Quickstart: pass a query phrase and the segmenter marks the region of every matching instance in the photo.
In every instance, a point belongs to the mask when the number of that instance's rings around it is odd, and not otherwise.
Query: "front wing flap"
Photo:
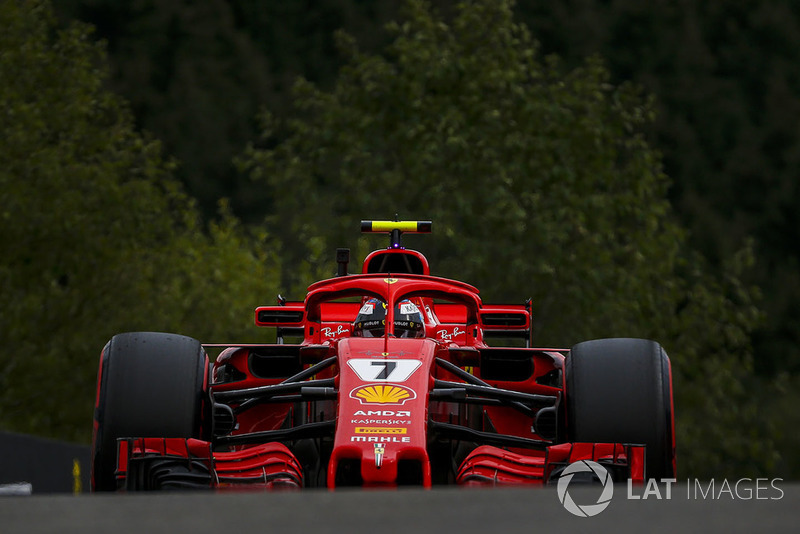
[[[213,452],[209,442],[194,439],[174,438],[136,438],[118,440],[118,464],[116,474],[118,487],[133,490],[238,488],[268,489],[297,488],[303,487],[303,470],[296,458],[284,444],[272,442],[230,452]]]
[[[606,469],[614,482],[619,483],[629,479],[634,483],[642,483],[644,479],[644,469],[645,447],[641,445],[633,445],[606,443],[565,443],[546,447],[544,454],[534,455],[525,455],[491,446],[481,446],[472,451],[462,463],[457,476],[457,483],[463,485],[507,485],[546,484],[555,482],[568,465],[584,460],[590,460],[598,463]]]
[[[212,451],[212,444],[202,440],[178,438],[128,438],[118,440],[118,463],[116,475],[119,487],[130,490],[251,488],[268,490],[302,488],[303,484],[303,470],[299,461],[285,445],[277,442],[262,444],[235,451]],[[643,483],[645,475],[645,447],[641,445],[602,443],[566,443],[550,446],[534,453],[523,454],[488,445],[480,446],[473,450],[460,465],[455,481],[460,485],[474,486],[495,485],[542,485],[555,482],[567,465],[583,460],[591,460],[603,466],[617,484],[629,479],[634,483]]]

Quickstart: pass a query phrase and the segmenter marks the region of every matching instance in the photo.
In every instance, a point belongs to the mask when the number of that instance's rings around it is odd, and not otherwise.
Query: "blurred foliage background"
[[[492,0],[422,2],[418,0],[149,1],[65,0],[59,2],[0,0],[0,294],[5,302],[0,324],[6,348],[0,361],[0,427],[86,443],[90,435],[97,357],[105,341],[116,332],[143,329],[181,332],[209,342],[264,340],[252,325],[252,308],[273,301],[277,292],[299,300],[307,283],[334,273],[334,247],[349,246],[357,260],[385,241],[356,234],[361,218],[425,218],[434,220],[434,235],[405,241],[429,255],[435,273],[474,283],[488,302],[534,300],[538,342],[566,346],[594,337],[637,336],[659,340],[673,359],[681,477],[800,476],[798,406],[800,378],[797,166],[800,153],[799,7],[789,0],[684,2]]]

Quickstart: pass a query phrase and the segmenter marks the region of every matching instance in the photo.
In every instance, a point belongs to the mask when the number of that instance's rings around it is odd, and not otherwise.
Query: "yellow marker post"
[[[80,463],[78,459],[73,459],[73,468],[72,472],[73,476],[73,494],[77,495],[82,493],[82,489],[81,470]]]

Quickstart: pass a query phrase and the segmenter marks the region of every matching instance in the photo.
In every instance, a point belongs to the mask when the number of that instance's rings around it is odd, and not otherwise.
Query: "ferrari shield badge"
[[[381,468],[382,464],[383,457],[385,452],[385,447],[384,443],[375,443],[374,448],[375,464],[377,469]]]

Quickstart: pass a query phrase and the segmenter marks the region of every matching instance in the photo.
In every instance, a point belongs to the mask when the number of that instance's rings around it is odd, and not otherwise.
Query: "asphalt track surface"
[[[311,491],[284,493],[182,493],[83,495],[41,495],[0,497],[0,533],[42,533],[187,534],[211,532],[224,533],[290,533],[319,534],[328,533],[409,534],[424,533],[491,534],[553,532],[800,532],[800,485],[778,482],[781,493],[772,491],[761,496],[779,498],[755,499],[741,499],[725,493],[718,498],[692,498],[685,481],[673,487],[671,499],[628,500],[626,486],[616,486],[609,507],[594,517],[582,518],[573,516],[560,504],[555,488],[515,489],[462,489],[354,491]],[[594,487],[570,488],[569,494],[579,505],[596,503],[601,489]]]

